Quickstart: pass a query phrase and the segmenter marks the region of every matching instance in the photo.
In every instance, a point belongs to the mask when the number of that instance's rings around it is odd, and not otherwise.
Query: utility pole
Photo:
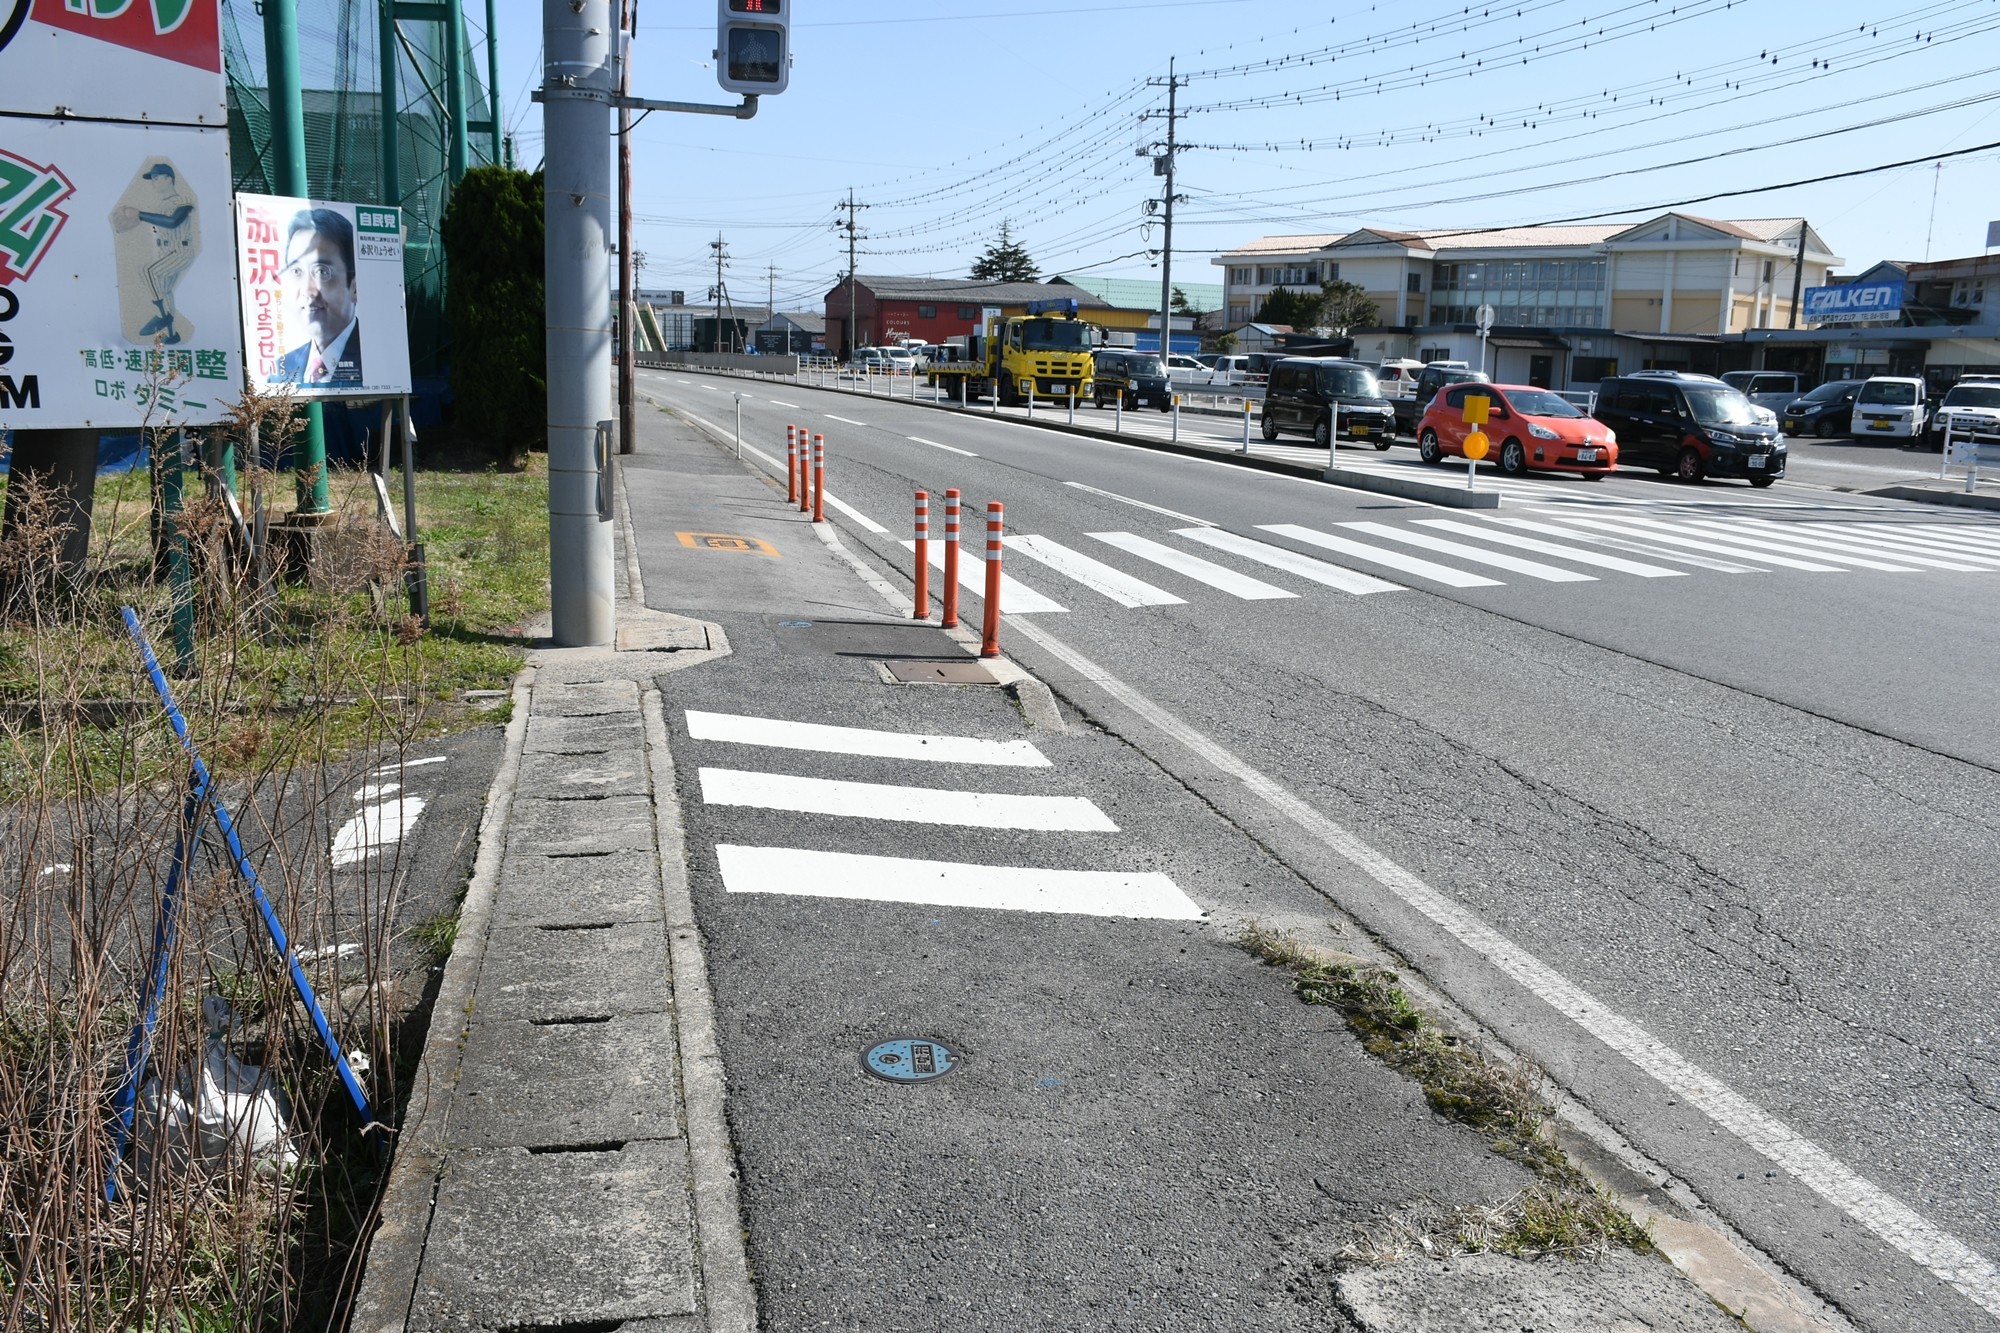
[[[716,269],[716,283],[712,294],[715,304],[715,335],[716,351],[720,352],[725,350],[722,331],[722,315],[724,295],[724,266],[728,258],[723,237],[719,231],[718,238],[708,247],[715,253]]]
[[[618,369],[619,454],[628,455],[636,452],[635,336],[636,308],[634,293],[631,108],[621,105],[618,111],[619,272]],[[627,44],[634,38],[634,0],[620,0],[620,23],[619,84],[621,94],[629,96],[631,68]]]
[[[564,648],[610,644],[616,636],[609,479],[612,411],[610,266],[604,262],[615,234],[610,213],[612,101],[618,96],[612,44],[617,25],[610,0],[544,0],[544,120],[546,140],[545,239],[551,603],[553,639]]]
[[[836,207],[844,207],[847,212],[846,221],[834,223],[834,229],[846,231],[848,248],[848,264],[849,312],[842,356],[850,355],[858,342],[857,250],[858,232],[855,216],[857,210],[869,206],[856,202],[851,188],[845,203],[837,203]]]
[[[1804,261],[1807,243],[1808,225],[1806,220],[1802,217],[1799,232],[1798,248],[1795,263],[1794,284],[1787,328],[1796,329],[1802,293]]]
[[[1174,187],[1176,154],[1179,150],[1176,138],[1177,103],[1176,94],[1179,81],[1174,76],[1174,60],[1170,57],[1170,68],[1166,86],[1168,91],[1167,132],[1164,156],[1156,160],[1156,169],[1165,179],[1162,261],[1162,292],[1160,310],[1160,351],[1163,369],[1171,349],[1171,283],[1173,209],[1177,198]]]
[[[775,323],[776,314],[775,303],[775,265],[767,266],[767,321]],[[785,352],[791,351],[789,336],[787,334]]]

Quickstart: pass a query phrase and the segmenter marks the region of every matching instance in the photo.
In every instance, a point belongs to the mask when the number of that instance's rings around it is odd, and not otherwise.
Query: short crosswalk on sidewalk
[[[1578,585],[1625,577],[1657,582],[1703,573],[1727,575],[1873,573],[1903,575],[2000,572],[2000,526],[1967,522],[1889,521],[1868,510],[1836,519],[1732,513],[1701,514],[1539,508],[1465,517],[1431,517],[1423,510],[1381,519],[1253,525],[1253,535],[1205,524],[1149,535],[1125,530],[1091,531],[1061,539],[1036,531],[1008,537],[1000,605],[1010,615],[1064,613],[1097,599],[1129,609],[1183,605],[1214,594],[1245,601],[1294,599],[1302,595],[1286,579],[1358,596],[1428,586],[1477,591],[1513,584]],[[976,596],[984,591],[985,566],[980,551],[967,547],[958,566],[959,583]],[[943,542],[929,542],[928,562],[943,566]]]
[[[1205,913],[1164,873],[967,862],[809,846],[769,846],[717,841],[715,851],[724,889],[731,894],[796,896],[1106,917],[1201,921]],[[1119,826],[1092,799],[1071,794],[1035,794],[828,778],[705,763],[697,770],[703,803],[716,810],[751,809],[866,823],[872,847],[893,842],[900,826],[945,826],[1037,834],[1118,834]],[[1040,771],[1053,780],[1053,765],[1033,743],[834,726],[688,709],[685,715],[690,738],[705,749],[720,749],[736,764],[773,751],[910,764],[910,777],[985,767]],[[906,835],[917,852],[926,836],[919,829]]]

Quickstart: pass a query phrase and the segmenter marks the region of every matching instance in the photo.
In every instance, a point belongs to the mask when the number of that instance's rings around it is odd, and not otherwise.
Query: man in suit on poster
[[[306,388],[363,384],[361,337],[356,309],[355,236],[350,220],[332,209],[316,207],[298,211],[287,228],[282,277],[287,308],[303,321],[310,334],[305,341],[288,351],[275,366],[267,382],[293,384]]]

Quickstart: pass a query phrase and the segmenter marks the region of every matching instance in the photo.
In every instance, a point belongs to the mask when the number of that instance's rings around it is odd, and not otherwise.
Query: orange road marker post
[[[815,433],[813,437],[812,457],[813,471],[812,521],[816,523],[824,522],[825,474],[825,443],[823,434]]]
[[[929,577],[928,572],[929,538],[928,493],[919,489],[915,494],[915,516],[914,527],[915,549],[915,581],[913,619],[927,620],[929,612]]]
[[[787,479],[788,491],[787,496],[788,504],[797,504],[798,498],[797,459],[798,455],[797,442],[798,427],[794,425],[787,425]]]
[[[941,624],[944,629],[956,628],[960,620],[958,612],[960,521],[960,492],[955,488],[945,491],[943,571],[943,600]]]
[[[986,562],[981,658],[991,658],[1000,656],[999,637],[1000,597],[1002,570],[1002,553],[1004,522],[1004,508],[1002,502],[994,501],[987,504],[987,531],[985,557]]]
[[[1491,397],[1486,395],[1468,394],[1464,401],[1464,421],[1475,428],[1467,434],[1462,446],[1467,462],[1467,490],[1474,490],[1474,476],[1477,461],[1485,457],[1489,449],[1489,438],[1481,428],[1491,417]]]

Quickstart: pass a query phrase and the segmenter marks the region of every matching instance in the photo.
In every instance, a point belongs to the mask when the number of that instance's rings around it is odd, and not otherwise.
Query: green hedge
[[[455,189],[440,226],[447,259],[446,314],[452,340],[450,370],[457,426],[468,441],[489,443],[510,463],[545,443],[547,412],[545,333],[543,176],[489,165],[469,170]]]

